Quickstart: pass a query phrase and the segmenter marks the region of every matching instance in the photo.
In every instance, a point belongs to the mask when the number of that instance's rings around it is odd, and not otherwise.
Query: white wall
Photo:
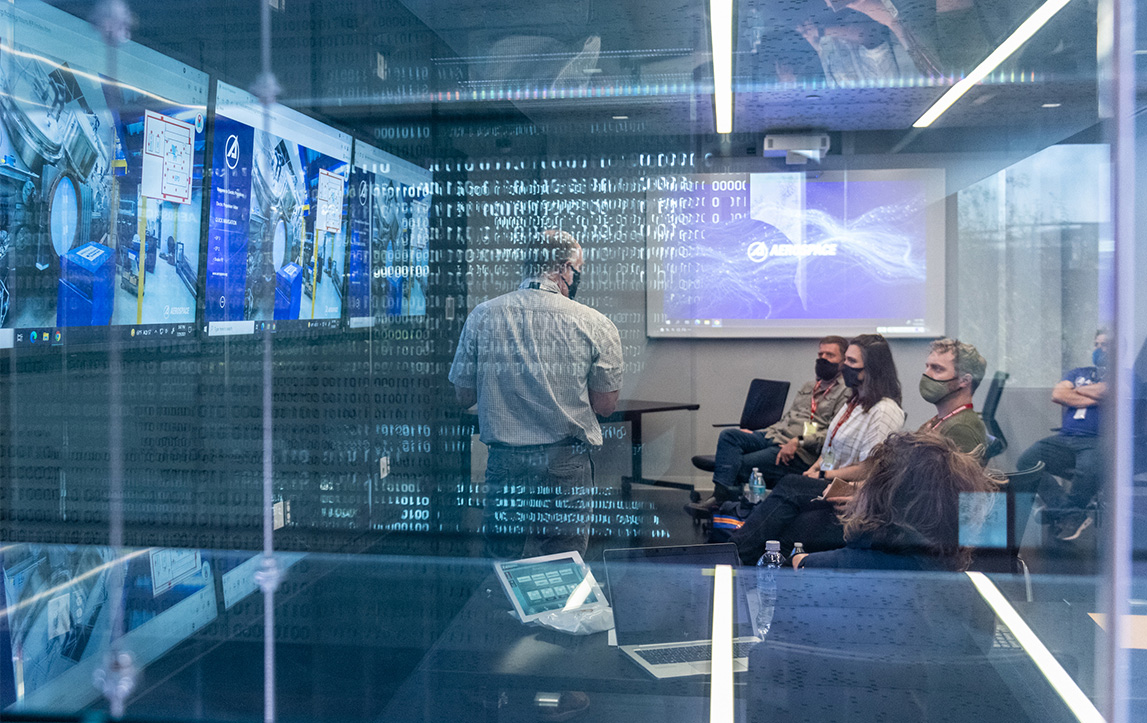
[[[817,340],[796,340],[720,340],[682,341],[648,340],[642,375],[627,380],[621,397],[647,400],[700,403],[698,412],[676,411],[645,416],[644,428],[644,464],[646,477],[694,483],[703,488],[710,487],[709,475],[693,468],[690,459],[694,454],[713,454],[719,431],[711,424],[737,422],[750,380],[756,377],[791,380],[789,403],[802,382],[812,379]],[[1050,390],[1055,378],[1044,388],[1005,387],[998,416],[1010,446],[992,465],[1004,469],[1012,469],[1022,449],[1059,423],[1058,408],[1050,402]],[[893,339],[889,342],[903,387],[903,406],[907,414],[906,429],[915,429],[933,415],[936,409],[919,398],[918,383],[930,341]],[[629,473],[629,438],[610,440],[596,460],[599,482]],[[988,374],[975,399],[979,407],[996,367],[989,360]]]

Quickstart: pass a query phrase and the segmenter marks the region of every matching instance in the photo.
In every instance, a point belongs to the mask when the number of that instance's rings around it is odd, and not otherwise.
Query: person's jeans
[[[521,447],[492,445],[489,449],[485,479],[486,483],[483,535],[486,556],[499,558],[529,557],[575,550],[585,555],[589,536],[592,508],[592,464],[588,445],[573,441],[557,445]]]
[[[778,465],[776,460],[780,447],[761,432],[748,432],[733,428],[723,430],[719,436],[715,458],[713,482],[725,488],[725,496],[733,499],[735,490],[747,481],[752,468],[756,467],[761,472],[767,487],[771,488],[785,475],[806,470],[809,466],[796,456],[787,464]]]
[[[1056,435],[1039,440],[1022,453],[1017,463],[1018,470],[1029,469],[1041,460],[1045,465],[1043,480],[1039,486],[1040,496],[1049,508],[1083,509],[1088,506],[1097,493],[1103,473],[1103,461],[1099,446],[1099,437]],[[1072,480],[1070,494],[1064,495],[1052,475]]]
[[[730,535],[730,541],[737,545],[738,552],[744,564],[755,564],[763,552],[768,540],[781,540],[783,554],[789,553],[796,540],[806,543],[806,551],[819,551],[808,548],[810,544],[821,549],[833,549],[829,547],[821,547],[818,540],[799,540],[793,539],[790,529],[802,514],[833,508],[832,503],[813,499],[823,492],[828,483],[825,479],[806,477],[802,475],[790,474],[781,479],[766,499],[754,508],[742,526]]]

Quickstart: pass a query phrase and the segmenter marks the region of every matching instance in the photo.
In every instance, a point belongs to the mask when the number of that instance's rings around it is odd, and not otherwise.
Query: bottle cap
[[[766,543],[766,552],[780,552],[780,542],[776,540],[768,540]]]

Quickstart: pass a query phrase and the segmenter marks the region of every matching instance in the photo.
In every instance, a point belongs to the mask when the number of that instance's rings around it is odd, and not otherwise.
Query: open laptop
[[[603,551],[610,600],[613,606],[618,647],[630,659],[657,678],[667,678],[709,674],[711,670],[711,647],[713,588],[713,568],[720,563],[740,567],[735,544],[719,544],[616,549]],[[745,591],[747,577],[743,574],[734,574],[734,672],[747,671],[749,647],[761,640],[754,636]]]

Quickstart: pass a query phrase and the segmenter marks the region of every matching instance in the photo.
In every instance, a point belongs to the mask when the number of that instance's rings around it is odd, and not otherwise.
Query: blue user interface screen
[[[293,328],[336,327],[343,313],[348,273],[345,226],[347,187],[351,156],[351,137],[295,111],[276,104],[265,117],[263,108],[251,94],[220,82],[216,94],[204,305],[209,335],[252,333],[269,328],[278,331]]]
[[[349,232],[348,325],[352,327],[368,327],[375,320],[425,316],[427,285],[429,273],[429,220],[431,201],[431,172],[364,143],[356,143],[348,203]]]
[[[108,546],[15,544],[5,546],[0,554],[3,612],[0,624],[0,706],[33,710],[78,709],[92,703],[100,693],[92,683],[94,672],[105,663],[116,612],[122,617],[122,646],[135,654],[135,665],[143,667],[214,620],[218,613],[214,572],[200,551],[168,548],[124,549],[118,555]]]
[[[585,577],[582,567],[572,560],[556,560],[543,562],[506,563],[502,566],[513,594],[526,616],[564,608],[573,596],[575,607],[598,602],[597,596],[591,591],[587,594],[588,585],[579,588]]]
[[[0,330],[0,346],[21,346],[104,340],[110,332],[122,336],[184,336],[195,331],[208,88],[207,74],[131,42],[118,48],[114,70],[108,67],[106,44],[88,23],[46,5],[29,2],[0,6],[0,60],[6,70],[0,76],[0,182]]]

